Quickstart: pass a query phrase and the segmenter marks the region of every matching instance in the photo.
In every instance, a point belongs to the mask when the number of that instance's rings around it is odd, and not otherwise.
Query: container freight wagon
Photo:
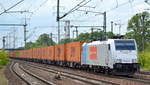
[[[60,45],[56,45],[55,48],[55,54],[54,61],[56,65],[58,65],[65,66],[66,62],[66,45],[64,44]]]
[[[38,57],[39,52],[38,54],[38,48],[33,48],[32,51],[32,61],[37,62],[38,62],[39,58]]]
[[[47,56],[46,54],[47,63],[52,64],[54,64],[55,52],[55,50],[54,46],[48,46],[47,49]]]
[[[17,54],[17,52],[12,52],[7,55],[12,58],[13,57],[14,58],[19,57]]]
[[[11,56],[11,58],[23,60],[28,58],[24,56],[27,56],[25,54],[26,50],[20,50],[22,51],[14,52],[16,56]]]
[[[19,52],[19,58],[21,59],[25,59],[28,58],[24,56],[26,56],[25,53],[26,50],[23,50]]]
[[[72,67],[77,67],[81,66],[81,59],[82,45],[84,43],[80,42],[71,42],[73,43],[66,44],[66,56],[67,66]]]
[[[29,50],[28,51],[28,58],[31,60],[33,60],[33,50],[31,49]]]
[[[45,47],[43,48],[41,48],[41,52],[42,56],[41,54],[41,59],[43,62],[44,64],[46,59],[46,58],[45,54],[46,56],[46,51]]]
[[[32,49],[28,50],[24,50],[23,52],[23,56],[20,56],[30,61],[32,60]]]
[[[53,64],[54,62],[55,55],[54,54],[55,51],[54,46],[50,46],[42,48],[42,57],[43,63],[46,63]]]
[[[44,61],[44,48],[37,48],[38,50],[38,59],[40,63],[43,63]]]

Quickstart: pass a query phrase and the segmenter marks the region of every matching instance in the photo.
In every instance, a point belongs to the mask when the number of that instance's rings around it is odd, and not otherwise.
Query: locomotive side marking
[[[90,49],[90,60],[97,60],[97,48],[95,46],[91,46]]]

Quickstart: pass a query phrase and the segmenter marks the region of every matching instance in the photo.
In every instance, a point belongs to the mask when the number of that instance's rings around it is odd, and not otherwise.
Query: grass
[[[8,81],[5,76],[5,72],[4,74],[5,68],[4,67],[6,66],[9,61],[8,56],[4,51],[0,50],[0,85],[8,85]]]
[[[150,71],[150,44],[149,44],[146,49],[142,52],[139,52],[139,57],[140,55],[139,59],[140,65],[143,69]]]
[[[4,51],[0,50],[0,68],[1,68],[6,65],[7,65],[7,64],[9,61],[8,56]]]
[[[4,72],[5,68],[1,68],[0,71],[0,85],[8,85],[8,81],[5,76]]]

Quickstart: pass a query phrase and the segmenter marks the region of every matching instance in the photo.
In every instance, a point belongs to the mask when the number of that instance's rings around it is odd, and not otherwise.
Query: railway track
[[[113,78],[117,78],[131,81],[139,82],[144,83],[150,85],[150,74],[149,74],[145,73],[147,74],[143,73],[136,74],[132,76],[122,76],[110,75],[106,75],[102,73],[93,73],[92,71],[93,74],[100,75]],[[141,75],[138,74],[143,74]]]
[[[21,66],[20,67],[19,63],[14,63],[10,66],[11,72],[12,70],[14,74],[15,72],[15,76],[16,75],[26,83],[28,84],[26,85],[55,85],[55,84],[40,77],[30,72],[29,72]]]
[[[104,78],[104,82],[100,80],[102,78],[97,77],[96,79],[90,76],[86,76],[91,80],[91,79],[94,80],[100,81],[104,83],[105,82],[109,82],[109,84],[116,85],[120,85],[118,84],[124,85],[150,85],[150,79],[148,79],[138,78],[134,76],[132,77],[117,76],[109,75],[105,75],[101,73],[100,74],[98,73],[91,73],[91,74],[99,76],[108,77],[109,77],[109,79],[105,81],[105,80]],[[32,67],[40,69],[51,72],[60,72],[59,68],[60,68],[62,67],[58,67],[58,69],[52,68],[48,66],[50,65],[43,65],[36,63],[26,62],[28,66],[32,66]],[[70,72],[64,70],[62,71],[61,69],[61,72],[65,74],[66,73],[70,75],[72,74],[78,76],[82,76],[80,77],[85,78],[87,77],[83,75],[85,74],[80,74],[72,73],[69,71]],[[130,83],[126,83],[124,84],[125,83],[122,84],[122,82],[128,82]],[[119,83],[115,81],[119,80],[120,82]],[[72,70],[74,69],[69,69]],[[20,63],[22,63],[21,61]]]
[[[18,74],[14,69],[13,67],[15,63],[13,62],[12,61],[9,67],[10,72],[15,75],[22,80],[24,81],[22,82],[24,82],[28,85],[29,85],[31,84],[19,75]]]
[[[132,81],[144,83],[150,85],[150,74],[146,75],[148,74],[143,74],[142,72],[142,75],[136,74],[132,76],[122,76],[112,75],[108,75],[101,73],[99,73],[87,72],[90,73],[97,75],[101,75],[107,77],[115,78],[119,79],[117,78],[122,79]]]
[[[137,74],[148,75],[150,76],[150,72],[141,71]]]
[[[139,82],[143,83],[148,84],[150,85],[150,79],[142,78],[144,77],[134,75],[134,76],[129,77],[131,76],[124,77],[120,76],[116,77],[115,75],[114,77],[122,79],[125,79],[131,81]]]
[[[134,81],[134,82],[140,82],[140,83],[144,83],[149,85],[150,84],[150,79],[141,78],[141,77],[133,76],[133,77],[126,77],[126,76],[113,76],[113,75],[110,76],[110,75],[104,75],[104,74],[101,74],[102,76],[111,77],[111,78],[122,79],[122,80]],[[36,68],[40,68],[40,69],[43,69],[48,71],[55,71],[55,72],[59,70],[54,69],[40,66],[40,67],[38,66],[38,67],[35,66],[32,66]],[[64,70],[63,72],[71,75],[73,73],[65,72]],[[111,83],[115,85],[115,84],[118,85],[117,83],[110,82]],[[77,76],[85,77],[85,76],[78,75],[76,74]],[[93,79],[98,81],[101,81],[99,79]],[[89,78],[89,79],[92,79],[92,78]],[[73,75],[75,75],[74,73]],[[62,71],[61,71],[62,72]],[[103,81],[103,80],[102,80]],[[105,82],[105,81],[104,81]],[[107,81],[106,81],[107,82]],[[109,82],[109,81],[108,82]]]
[[[150,81],[150,74],[147,74],[143,73],[145,74],[141,73],[137,73],[132,77],[139,79]]]
[[[53,69],[43,67],[39,67],[38,65],[38,67],[30,64],[31,65],[25,65],[28,66],[35,68],[40,69],[45,71],[54,73],[61,72],[61,74],[62,76],[70,78],[76,80],[90,84],[95,85],[121,85],[110,81],[106,81],[98,79],[93,79],[88,77],[75,74],[69,73],[70,72],[65,72]]]

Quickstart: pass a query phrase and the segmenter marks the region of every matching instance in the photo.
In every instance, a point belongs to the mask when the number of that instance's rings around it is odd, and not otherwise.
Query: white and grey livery
[[[112,72],[117,74],[126,75],[131,75],[135,73],[135,72],[139,70],[138,57],[137,51],[137,47],[136,43],[134,39],[109,39],[106,41],[94,41],[90,43],[85,43],[82,45],[83,49],[82,54],[81,64],[89,67],[95,70],[100,71],[100,70],[106,72]]]

